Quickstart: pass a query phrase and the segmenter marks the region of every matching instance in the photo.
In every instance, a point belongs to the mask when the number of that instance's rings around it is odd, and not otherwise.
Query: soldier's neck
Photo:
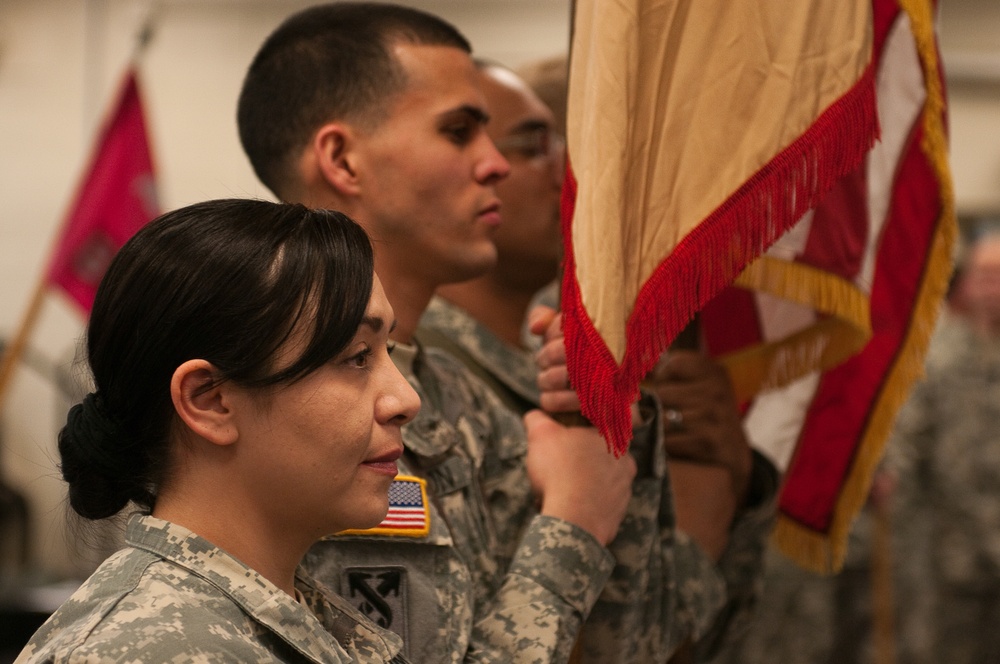
[[[434,285],[418,277],[411,271],[390,262],[380,263],[376,252],[376,270],[387,298],[392,306],[396,320],[396,327],[390,337],[395,341],[408,344],[412,342],[414,333],[421,317],[434,293]]]
[[[479,278],[463,282],[441,286],[437,291],[439,295],[453,304],[463,309],[500,339],[514,347],[523,348],[522,331],[527,311],[535,292],[522,289],[510,288],[489,274]]]

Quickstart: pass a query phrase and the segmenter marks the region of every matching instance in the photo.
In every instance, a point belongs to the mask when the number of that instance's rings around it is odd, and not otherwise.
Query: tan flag
[[[857,168],[879,133],[875,109],[870,0],[818,0],[780,4],[767,0],[624,0],[576,0],[574,17],[567,132],[571,176],[564,192],[565,271],[562,297],[570,377],[580,396],[583,412],[606,436],[618,454],[626,449],[630,435],[629,403],[635,398],[640,381],[691,317],[818,201],[839,178]]]

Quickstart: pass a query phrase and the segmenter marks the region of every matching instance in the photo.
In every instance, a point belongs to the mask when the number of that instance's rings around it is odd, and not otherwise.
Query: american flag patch
[[[387,515],[379,525],[373,528],[360,530],[355,529],[343,531],[337,534],[388,535],[393,536],[421,537],[429,534],[430,516],[426,492],[426,480],[417,477],[398,475],[389,486],[389,507]]]

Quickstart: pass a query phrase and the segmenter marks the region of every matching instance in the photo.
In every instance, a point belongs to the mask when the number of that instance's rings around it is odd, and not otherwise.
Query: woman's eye
[[[348,358],[347,363],[358,368],[366,368],[368,364],[372,352],[370,348],[366,347],[365,349]]]
[[[396,348],[396,343],[391,341],[387,343],[387,354],[391,356],[394,352]]]

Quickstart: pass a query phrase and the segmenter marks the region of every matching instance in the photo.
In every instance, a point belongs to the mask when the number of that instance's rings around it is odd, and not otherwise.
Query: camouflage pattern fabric
[[[425,311],[415,337],[424,347],[441,349],[459,361],[497,395],[509,409],[520,415],[539,405],[539,392],[536,381],[538,373],[536,365],[526,352],[508,345],[463,311],[436,296]]]
[[[873,662],[870,562],[870,543],[865,532],[869,514],[863,510],[851,531],[847,560],[843,569],[837,575],[822,575],[803,569],[773,546],[768,548],[763,587],[758,607],[741,638],[730,640],[712,662],[716,664],[859,664]]]
[[[588,532],[561,520],[537,514],[524,465],[526,438],[520,419],[502,406],[496,397],[453,359],[437,351],[397,344],[392,358],[423,399],[419,415],[402,429],[406,450],[399,464],[400,474],[426,478],[430,504],[430,530],[426,535],[342,534],[325,538],[312,547],[302,564],[317,578],[336,589],[377,623],[403,636],[406,657],[415,662],[555,662],[567,660],[582,619],[588,614],[611,571],[614,559]]]
[[[701,638],[699,651],[710,654],[725,637],[730,625],[745,619],[759,590],[764,546],[774,518],[778,478],[775,468],[761,457],[756,461],[753,480],[759,499],[734,522],[730,545],[719,564],[714,564],[694,542],[675,528],[673,506],[660,434],[662,428],[656,403],[650,397],[642,401],[650,420],[636,432],[630,451],[635,456],[639,470],[627,516],[609,549],[616,559],[615,567],[582,630],[582,653],[584,662],[663,662],[684,640]],[[443,348],[468,364],[478,376],[486,372],[507,405],[523,401],[532,407],[537,404],[536,369],[529,353],[508,346],[463,310],[435,297],[423,316],[417,337],[428,343],[444,338]]]
[[[304,606],[229,554],[180,526],[148,516],[134,515],[126,527],[126,547],[107,559],[34,635],[16,662],[85,662],[89,664],[105,662],[311,662],[333,664],[352,662],[402,662],[398,636],[375,627],[344,601],[321,588],[302,572],[295,581],[308,606]]]
[[[933,654],[926,661],[956,663],[1000,662],[1000,632],[996,629],[1000,610],[1000,435],[996,426],[1000,419],[1000,339],[987,340],[976,335],[962,319],[953,315],[943,315],[926,357],[926,379],[916,386],[909,401],[900,412],[887,460],[895,467],[899,480],[894,508],[894,526],[908,556],[924,552],[908,562],[907,584],[922,588],[930,598],[923,627],[931,636]]]
[[[836,575],[822,575],[805,570],[772,546],[768,548],[763,587],[757,608],[743,638],[731,640],[712,662],[718,664],[866,664],[887,660],[875,642],[875,592],[880,592],[874,580],[873,555],[877,540],[875,532],[880,514],[868,503],[858,514],[850,530],[845,565]],[[932,631],[938,631],[958,614],[942,615],[932,623],[928,618],[930,593],[927,554],[933,546],[927,536],[926,519],[918,514],[897,512],[894,516],[889,555],[891,566],[891,604],[893,612],[893,661],[897,664],[930,664],[945,660],[932,656],[929,642]],[[884,463],[891,466],[899,440],[893,439],[887,448]],[[969,640],[951,638],[952,648]]]

